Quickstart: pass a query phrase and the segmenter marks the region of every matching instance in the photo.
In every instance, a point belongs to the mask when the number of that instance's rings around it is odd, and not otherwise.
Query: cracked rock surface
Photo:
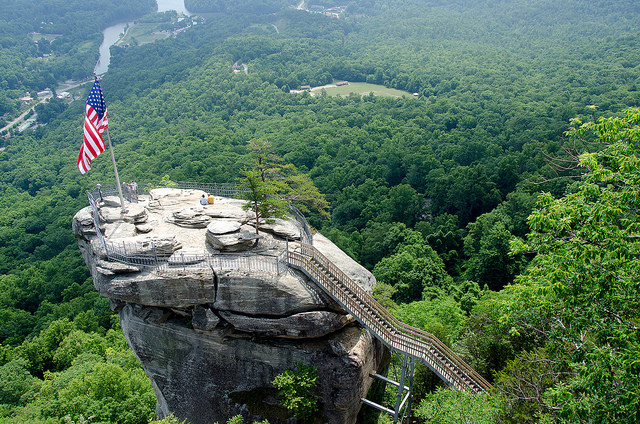
[[[180,419],[195,424],[226,422],[230,417],[241,414],[247,422],[268,419],[272,424],[299,422],[277,403],[272,381],[277,375],[301,362],[318,368],[318,392],[321,420],[330,423],[355,423],[361,404],[372,382],[370,374],[385,366],[385,348],[358,325],[353,318],[301,272],[289,268],[281,261],[288,241],[292,247],[299,238],[297,222],[279,220],[255,234],[251,214],[243,210],[241,200],[216,197],[213,205],[199,205],[202,190],[154,189],[122,213],[118,199],[106,198],[99,204],[100,230],[104,235],[110,256],[96,234],[90,206],[83,209],[74,216],[73,225],[83,257],[92,274],[94,286],[119,312],[121,325],[126,338],[151,380],[157,399],[156,413],[161,418],[173,413]],[[314,246],[369,292],[375,283],[374,276],[320,234],[314,234]],[[146,260],[121,260],[128,255]],[[115,252],[121,254],[120,261],[113,260]],[[231,240],[227,244],[211,240]]]

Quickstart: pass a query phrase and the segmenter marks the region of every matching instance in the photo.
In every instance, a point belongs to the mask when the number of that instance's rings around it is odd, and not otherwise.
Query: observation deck
[[[357,281],[356,273],[337,265],[330,255],[315,246],[311,230],[301,213],[292,208],[290,214],[296,219],[260,227],[287,240],[284,244],[265,239],[256,244],[257,237],[250,237],[252,214],[242,209],[243,189],[236,185],[215,184],[211,185],[181,184],[180,186],[158,189],[151,193],[138,194],[125,190],[127,198],[126,212],[122,212],[114,190],[100,188],[88,193],[92,212],[91,221],[105,257],[111,262],[149,270],[198,268],[215,273],[226,269],[283,274],[290,267],[302,272],[373,335],[399,357],[402,363],[402,375],[398,383],[381,376],[372,375],[398,386],[398,397],[394,409],[382,406],[363,398],[362,402],[392,415],[395,423],[402,420],[409,409],[415,363],[421,362],[452,387],[477,393],[485,391],[492,386],[443,343],[431,334],[400,322],[370,295],[374,281]],[[239,222],[233,230],[236,239],[245,239],[245,246],[260,244],[260,255],[249,254],[241,249],[234,252],[235,245],[230,244],[226,252],[221,252],[209,238],[224,235],[227,231],[210,229],[210,220]],[[212,205],[199,205],[199,199],[203,193],[212,193],[216,199]],[[173,232],[174,239],[145,238],[140,235]]]

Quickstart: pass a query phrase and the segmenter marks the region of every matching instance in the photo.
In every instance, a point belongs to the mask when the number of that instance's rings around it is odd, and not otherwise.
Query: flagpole
[[[123,214],[127,212],[126,211],[120,181],[116,165],[113,149],[109,134],[108,127],[105,130],[107,137],[109,148],[111,155],[112,162],[115,174],[116,182],[121,203],[121,211]]]

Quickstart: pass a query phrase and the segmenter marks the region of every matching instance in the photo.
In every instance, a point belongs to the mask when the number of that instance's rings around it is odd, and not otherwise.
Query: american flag
[[[90,162],[96,158],[99,154],[105,150],[105,146],[102,135],[104,131],[108,126],[107,111],[102,92],[97,77],[88,96],[85,108],[84,131],[84,139],[78,156],[77,166],[82,175],[90,169]]]

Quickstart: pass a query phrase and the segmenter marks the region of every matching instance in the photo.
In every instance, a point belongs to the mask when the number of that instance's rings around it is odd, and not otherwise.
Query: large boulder
[[[260,230],[266,232],[271,233],[279,237],[284,239],[295,240],[300,240],[300,227],[294,222],[290,220],[276,219],[272,220],[266,221],[261,222],[259,226]],[[255,219],[248,221],[251,226],[255,225]]]
[[[125,211],[123,212],[118,199],[117,204],[109,203],[109,206],[102,206],[99,211],[101,220],[105,222],[110,222],[123,221],[133,223],[139,223],[146,222],[147,218],[147,211],[143,205],[134,203],[127,203],[125,206]]]
[[[94,285],[101,295],[118,301],[135,304],[151,306],[174,307],[178,308],[211,303],[215,301],[216,285],[210,270],[193,268],[195,269],[171,269],[152,271],[144,271],[134,274],[129,273],[125,274],[121,273],[106,274],[101,272],[94,275]]]
[[[174,235],[167,234],[163,236],[149,235],[145,235],[116,238],[111,237],[107,244],[120,253],[125,256],[151,258],[170,256],[183,246]],[[127,233],[135,233],[135,228],[128,230]]]
[[[330,298],[299,273],[294,271],[271,276],[257,273],[230,271],[224,271],[218,274],[219,280],[217,294],[214,305],[215,309],[247,315],[258,316],[277,317],[288,316],[294,313],[330,308],[335,311],[343,311]]]
[[[93,218],[93,210],[89,205],[76,213],[73,219],[72,224],[72,229],[75,234],[82,235],[87,235],[89,236],[96,235],[96,231]]]
[[[272,382],[275,376],[301,362],[318,368],[319,421],[340,424],[354,424],[364,396],[372,382],[371,373],[385,366],[385,348],[378,342],[319,287],[301,272],[287,267],[283,261],[287,238],[292,245],[299,228],[294,222],[278,221],[258,234],[247,224],[252,214],[243,210],[241,200],[217,198],[214,205],[197,205],[202,190],[153,189],[150,196],[140,196],[140,203],[124,214],[116,201],[99,203],[100,234],[96,231],[90,207],[79,211],[74,218],[73,225],[81,252],[100,294],[110,299],[112,307],[119,312],[121,325],[128,342],[150,378],[157,398],[157,415],[161,418],[173,413],[180,419],[195,424],[226,422],[230,417],[241,414],[247,422],[268,419],[272,424],[300,422],[280,406]],[[374,281],[372,275],[320,235],[316,235],[318,249],[369,291]]]
[[[355,423],[361,404],[360,399],[366,395],[372,381],[370,374],[375,372],[383,362],[384,348],[366,332],[355,326],[348,326],[323,338],[274,341],[267,337],[255,338],[229,328],[219,327],[204,332],[189,328],[184,320],[171,318],[159,324],[144,320],[132,305],[127,305],[120,311],[120,322],[126,338],[151,380],[157,399],[156,413],[160,418],[173,414],[194,424],[210,424],[214,422],[226,422],[228,418],[240,414],[244,416],[246,422],[256,422],[267,418],[272,424],[299,423],[287,410],[278,405],[272,382],[275,376],[300,363],[316,366],[318,377],[317,395],[320,401],[319,421],[333,424]]]
[[[212,331],[220,322],[220,318],[215,314],[211,308],[199,306],[195,306],[193,311],[192,318],[192,325],[195,330],[208,331]]]
[[[295,339],[302,339],[322,337],[326,336],[355,321],[352,316],[328,311],[317,311],[303,312],[280,318],[252,317],[232,313],[225,311],[220,311],[220,316],[237,330],[253,333],[262,336]]]
[[[332,262],[343,272],[357,283],[370,294],[376,283],[375,277],[362,266],[320,233],[315,233],[313,241],[313,246]]]
[[[194,228],[206,228],[211,220],[211,217],[203,213],[204,212],[202,207],[189,207],[172,213],[172,216],[168,220],[181,227]]]
[[[207,233],[211,233],[212,235],[217,236],[230,233],[234,233],[238,231],[242,227],[242,223],[235,219],[216,218],[218,219],[212,219],[207,226]]]
[[[214,249],[227,252],[235,252],[247,250],[251,247],[255,245],[262,236],[253,232],[244,230],[226,234],[220,234],[216,235],[211,232],[206,232],[206,240]]]

